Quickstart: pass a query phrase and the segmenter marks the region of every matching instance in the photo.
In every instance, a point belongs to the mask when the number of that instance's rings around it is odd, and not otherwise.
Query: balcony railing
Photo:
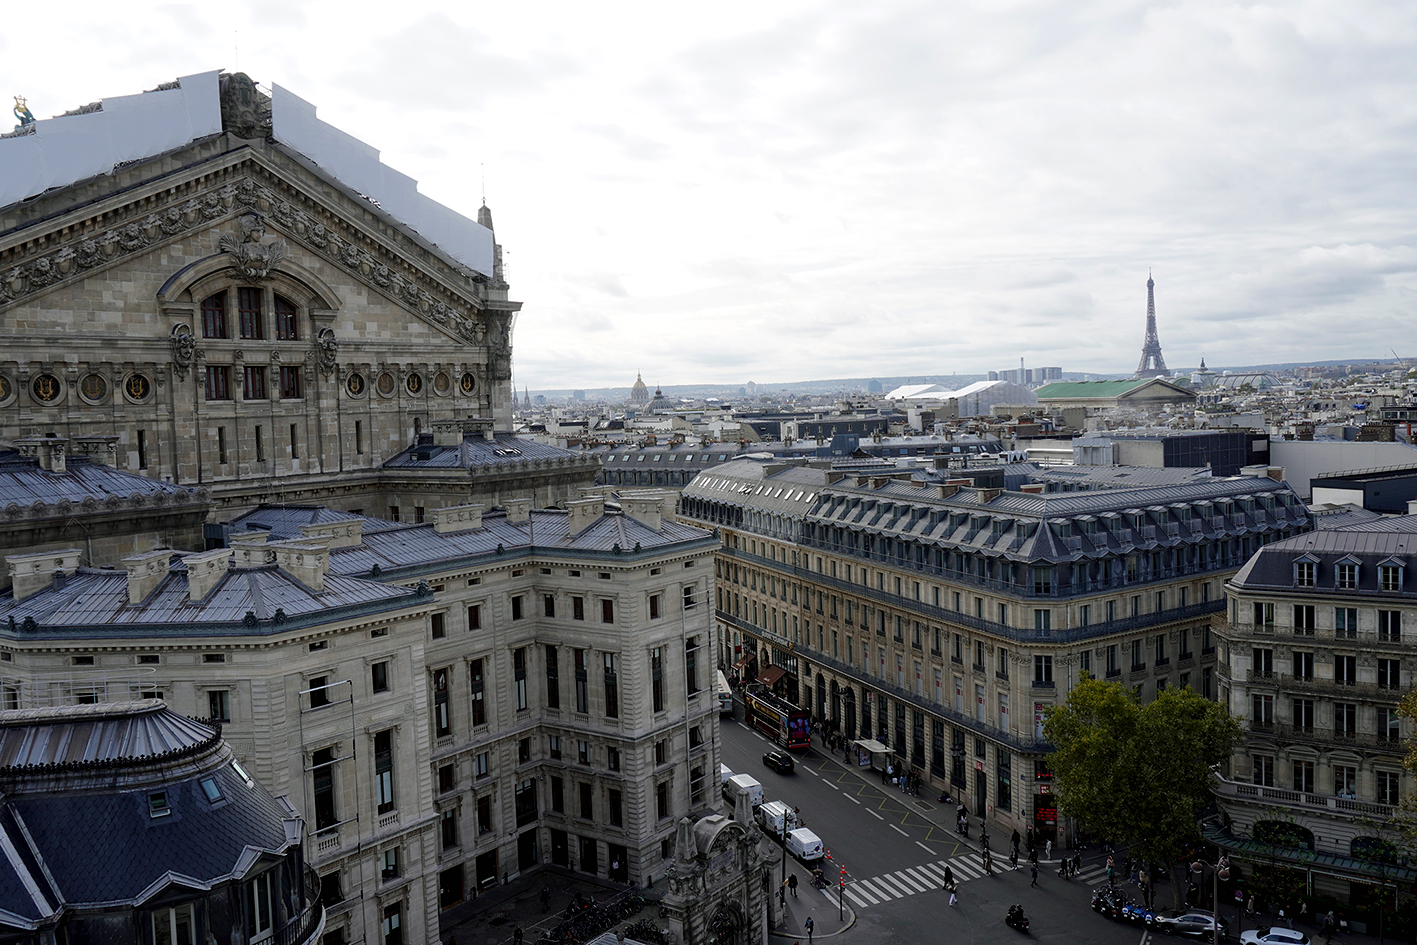
[[[314,871],[307,868],[305,880],[305,898],[307,903],[300,913],[275,932],[271,940],[272,945],[306,945],[315,941],[323,932],[325,920],[325,911],[319,895],[320,891],[318,879]]]
[[[1396,806],[1384,804],[1227,780],[1219,779],[1213,787],[1214,792],[1222,798],[1231,798],[1287,807],[1294,806],[1317,810],[1323,810],[1342,816],[1350,817],[1375,818],[1385,821],[1391,820],[1398,810]]]

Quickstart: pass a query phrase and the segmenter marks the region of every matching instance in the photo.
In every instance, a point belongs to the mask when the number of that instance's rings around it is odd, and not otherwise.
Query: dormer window
[[[1296,587],[1313,587],[1315,583],[1316,566],[1315,563],[1306,561],[1295,562],[1294,569],[1294,583]]]
[[[1351,562],[1344,562],[1335,565],[1335,588],[1340,589],[1356,589],[1358,585],[1358,564]]]
[[[150,817],[154,819],[171,815],[171,809],[169,805],[168,796],[166,791],[148,793],[148,808]]]
[[[1381,591],[1390,592],[1400,592],[1403,587],[1403,568],[1401,564],[1391,561],[1379,564],[1379,587]]]

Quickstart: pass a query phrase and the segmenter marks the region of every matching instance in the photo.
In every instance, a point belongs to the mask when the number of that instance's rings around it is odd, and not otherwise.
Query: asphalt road
[[[783,776],[762,764],[762,754],[773,746],[762,736],[738,721],[722,718],[722,759],[735,773],[752,775],[764,785],[764,800],[781,800],[800,809],[806,826],[820,836],[836,864],[823,870],[835,881],[840,866],[847,868],[847,904],[857,915],[856,923],[841,938],[864,943],[994,943],[1031,939],[1057,945],[1148,945],[1148,936],[1139,928],[1114,923],[1090,911],[1089,896],[1100,872],[1098,864],[1086,864],[1081,878],[1068,881],[1056,876],[1056,864],[1039,868],[1038,888],[1032,888],[1026,863],[1016,871],[1009,870],[1006,846],[996,834],[994,873],[988,876],[981,867],[976,829],[967,843],[953,833],[953,813],[926,797],[912,798],[814,749],[795,755],[797,772]],[[1033,925],[1026,938],[1003,924],[1003,917],[1010,903],[1022,903]],[[952,909],[938,879],[946,862],[960,883],[957,904]],[[791,860],[805,880],[810,868]]]

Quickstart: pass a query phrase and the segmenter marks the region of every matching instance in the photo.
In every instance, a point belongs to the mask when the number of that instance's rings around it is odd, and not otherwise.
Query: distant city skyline
[[[107,5],[84,1],[26,9],[23,32],[0,40],[0,99],[21,93],[39,118],[213,68],[239,70],[319,104],[321,118],[372,146],[430,196],[474,217],[484,194],[496,218],[513,299],[524,302],[515,335],[517,382],[536,389],[605,386],[643,370],[648,381],[977,373],[1029,363],[1127,376],[1144,340],[1147,270],[1154,272],[1159,333],[1168,365],[1325,357],[1359,359],[1410,331],[1417,286],[1410,105],[1417,97],[1417,6],[1392,2],[1258,6],[1142,2],[961,6],[888,1],[868,7],[838,2],[608,8],[562,3],[461,8],[410,0],[391,22],[357,3]]]

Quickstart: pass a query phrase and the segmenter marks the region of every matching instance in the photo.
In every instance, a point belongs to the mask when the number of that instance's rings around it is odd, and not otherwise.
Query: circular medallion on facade
[[[360,397],[365,393],[366,387],[366,383],[362,374],[356,372],[349,375],[346,384],[348,394],[353,397]]]
[[[152,385],[150,379],[145,374],[135,373],[128,376],[123,385],[124,393],[131,402],[138,403],[146,402],[152,394]]]
[[[52,374],[45,373],[37,376],[31,381],[31,393],[35,401],[41,404],[53,404],[59,401],[62,394],[63,386],[59,378]]]
[[[449,376],[446,372],[438,372],[435,376],[433,382],[433,386],[436,393],[440,395],[446,395],[451,390],[451,380]]]
[[[406,388],[409,394],[414,395],[420,395],[423,389],[423,380],[420,374],[415,372],[409,374],[406,380]]]
[[[0,374],[0,406],[6,405],[12,401],[15,397],[15,387],[13,382],[8,375]]]
[[[395,391],[396,385],[395,379],[392,373],[388,372],[380,373],[377,382],[377,390],[380,395],[387,397],[393,395]]]
[[[472,372],[466,372],[460,377],[459,388],[463,394],[469,395],[475,392],[476,386],[476,378]]]
[[[80,380],[78,388],[81,398],[88,403],[93,404],[101,403],[107,398],[109,387],[107,380],[97,373],[89,373]]]

